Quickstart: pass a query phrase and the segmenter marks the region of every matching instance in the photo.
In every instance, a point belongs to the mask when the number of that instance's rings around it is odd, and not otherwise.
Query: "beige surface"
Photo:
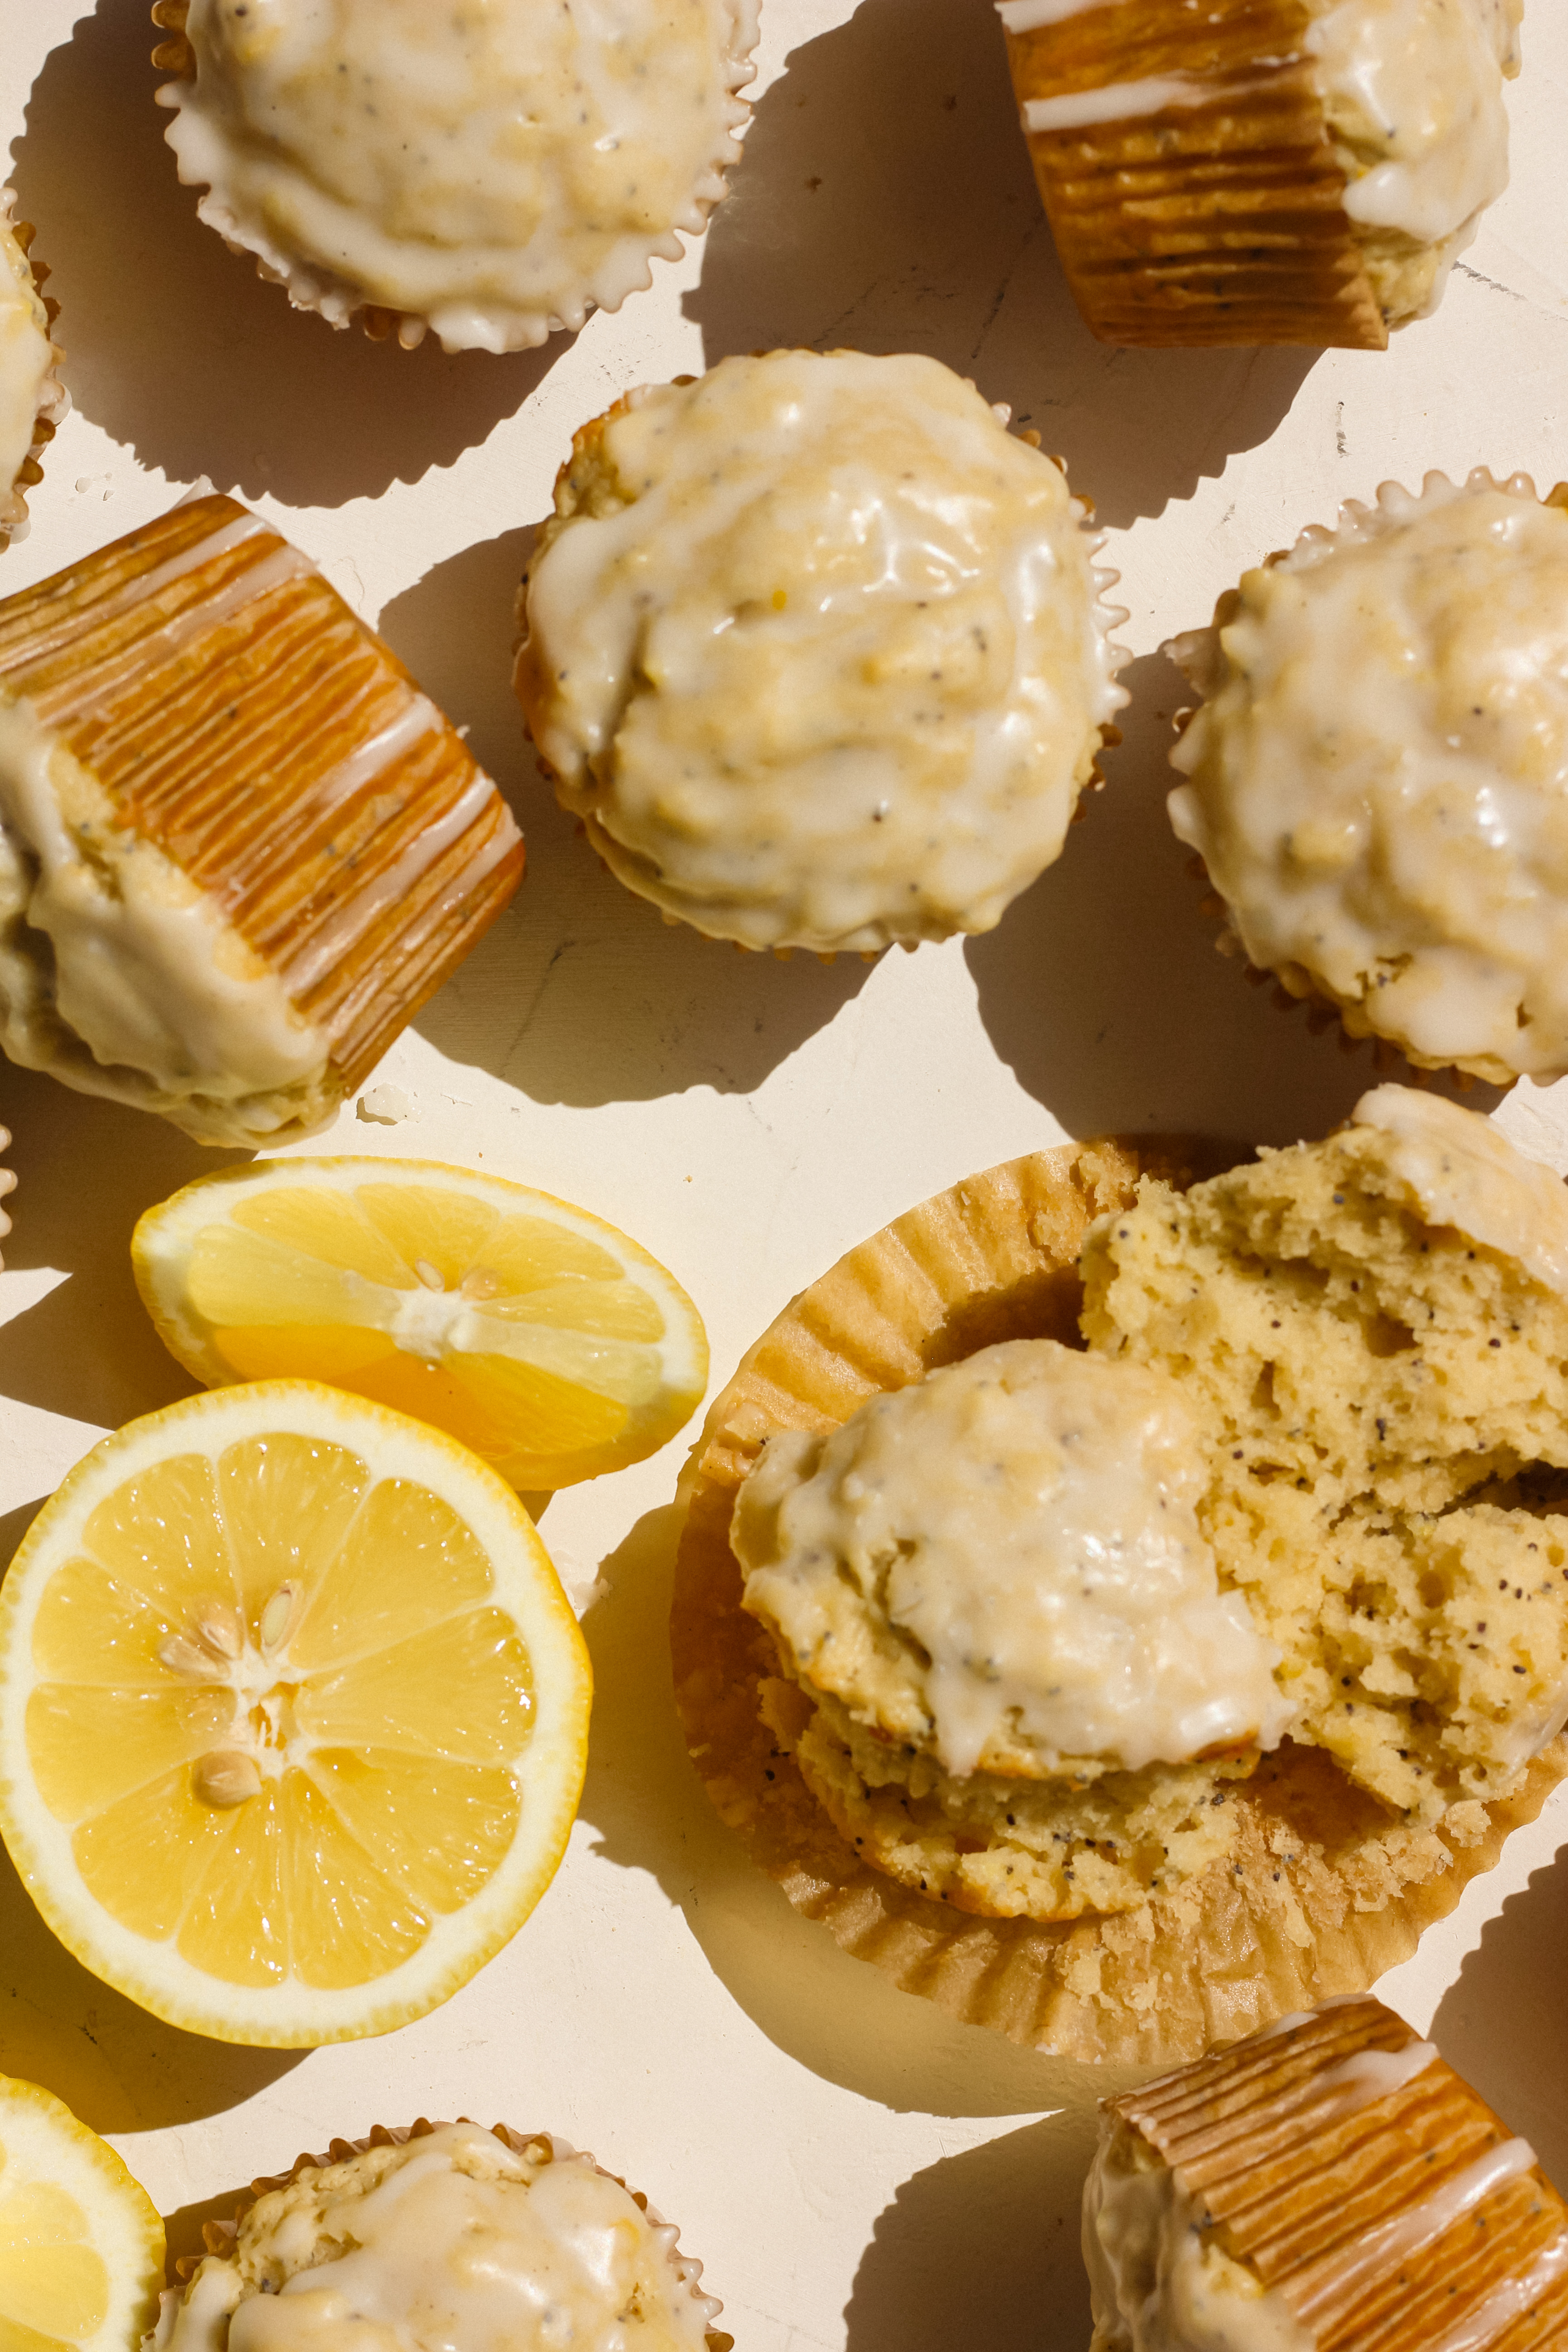
[[[1166,720],[1185,693],[1154,649],[1260,556],[1388,475],[1521,467],[1555,480],[1568,326],[1568,192],[1560,171],[1568,21],[1537,0],[1516,86],[1514,186],[1489,215],[1436,319],[1373,354],[1110,352],[1090,341],[1059,279],[1015,117],[994,14],[976,0],[772,0],[749,151],[704,247],[576,339],[510,359],[401,352],[297,317],[198,221],[161,141],[141,9],[125,0],[0,0],[0,104],[24,214],[38,223],[76,401],[35,499],[32,537],[0,559],[0,587],[21,586],[165,507],[202,473],[279,520],[450,710],[523,818],[531,874],[510,913],[377,1075],[411,1099],[401,1126],[345,1119],[328,1149],[450,1156],[566,1195],[634,1233],[690,1288],[710,1326],[717,1388],[785,1299],[889,1218],[969,1171],[1073,1135],[1173,1126],[1283,1140],[1342,1117],[1371,1075],[1216,957],[1162,809]],[[782,339],[931,350],[1016,407],[1096,499],[1132,613],[1129,739],[1058,864],[986,940],[832,967],[739,956],[660,922],[599,871],[531,773],[508,686],[512,588],[573,429],[634,383]],[[374,2123],[460,2112],[561,2131],[678,2217],[743,2352],[1083,2352],[1089,2328],[1075,2221],[1099,2080],[947,2020],[842,1954],[750,1864],[688,1769],[663,1660],[678,1444],[659,1459],[552,1500],[541,1529],[580,1598],[603,1575],[586,1626],[600,1690],[587,1791],[564,1874],[517,1942],[448,2007],[397,2038],[289,2059],[214,2048],[162,2030],[68,1964],[0,1869],[0,2067],[40,2075],[109,2134],[169,2212]],[[2,1070],[0,1118],[18,1137],[0,1323],[0,1542],[100,1430],[185,1391],[134,1302],[126,1245],[135,1215],[212,1160],[157,1123]],[[1552,1975],[1568,1927],[1568,1808],[1559,1797],[1383,1989],[1568,2179],[1568,2031]],[[1568,1103],[1525,1087],[1505,1118],[1568,1165]]]

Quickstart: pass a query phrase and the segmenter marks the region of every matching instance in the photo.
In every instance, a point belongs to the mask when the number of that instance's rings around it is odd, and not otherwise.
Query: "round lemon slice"
[[[552,1196],[500,1179],[436,1163],[380,1159],[268,1160],[200,1180],[142,1216],[132,1243],[137,1286],[167,1348],[207,1386],[280,1376],[313,1377],[416,1415],[458,1437],[523,1492],[556,1488],[646,1458],[682,1427],[702,1397],[709,1370],[706,1334],[691,1300],[662,1265],[616,1228]]]
[[[583,1639],[548,1557],[518,1498],[483,1463],[424,1424],[313,1382],[276,1381],[205,1393],[126,1426],[86,1456],[36,1520],[0,1590],[0,1831],[28,1891],[58,1937],[99,1976],[170,2022],[224,2041],[300,2047],[390,2031],[441,2003],[515,1932],[550,1883],[567,1843],[584,1773],[592,1678]]]
[[[164,2274],[165,2234],[156,2210],[117,2155],[51,2094],[33,2084],[0,2075],[0,2352],[133,2352],[143,2332],[154,2324]]]

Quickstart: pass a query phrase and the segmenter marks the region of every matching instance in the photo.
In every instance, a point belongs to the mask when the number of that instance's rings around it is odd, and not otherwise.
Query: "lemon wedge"
[[[165,2234],[156,2210],[116,2154],[46,2089],[0,2074],[0,2352],[133,2352],[143,2331],[154,2325],[164,2273]]]
[[[0,1589],[0,1835],[50,1927],[89,1969],[163,2019],[223,2041],[298,2047],[387,2032],[441,2003],[514,1933],[551,1882],[565,1846],[584,1773],[591,1676],[584,1641],[542,1544],[512,1491],[474,1455],[422,1423],[313,1382],[273,1381],[204,1393],[126,1426],[86,1456],[35,1521]]]
[[[709,1371],[706,1336],[693,1303],[662,1265],[613,1226],[546,1193],[458,1168],[405,1160],[287,1160],[262,1161],[199,1180],[142,1217],[132,1244],[137,1286],[165,1344],[180,1362],[208,1386],[282,1376],[316,1378],[415,1415],[456,1436],[523,1492],[553,1489],[646,1458],[680,1428],[700,1401]]]

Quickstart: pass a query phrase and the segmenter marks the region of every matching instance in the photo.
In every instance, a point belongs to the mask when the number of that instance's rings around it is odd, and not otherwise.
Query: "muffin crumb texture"
[[[457,2342],[484,2352],[708,2352],[728,2341],[710,2327],[721,2306],[698,2290],[700,2265],[679,2255],[676,2231],[591,2159],[546,2134],[522,2136],[458,2122],[406,2135],[379,2134],[357,2154],[334,2144],[332,2162],[301,2161],[291,2179],[259,2195],[231,2227],[212,2232],[223,2243],[196,2265],[181,2291],[169,2293],[144,2352],[438,2352]]]
[[[1359,1784],[1415,1820],[1435,1821],[1452,1804],[1501,1795],[1564,1720],[1568,1685],[1568,1296],[1511,1253],[1522,1229],[1560,1253],[1568,1232],[1568,1192],[1503,1144],[1473,1167],[1484,1121],[1441,1100],[1388,1087],[1365,1099],[1352,1126],[1327,1141],[1274,1152],[1181,1194],[1158,1181],[1142,1184],[1135,1207],[1103,1221],[1086,1244],[1084,1328],[1092,1346],[1177,1378],[1205,1431],[1210,1483],[1197,1511],[1226,1584],[1246,1593],[1257,1622],[1285,1654],[1279,1679],[1300,1710],[1294,1738],[1321,1745]]]
[[[526,585],[516,682],[533,739],[561,799],[616,877],[674,918],[748,947],[866,951],[993,927],[1010,900],[1058,856],[1111,716],[1125,699],[1108,632],[1120,614],[1100,603],[1097,541],[1057,467],[1007,430],[973,387],[929,357],[784,352],[724,360],[704,377],[637,391],[578,434]]]

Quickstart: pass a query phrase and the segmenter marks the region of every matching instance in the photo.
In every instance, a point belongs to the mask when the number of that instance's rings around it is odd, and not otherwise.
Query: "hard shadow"
[[[250,497],[268,491],[291,506],[337,506],[451,463],[521,406],[566,345],[565,336],[518,355],[442,354],[432,340],[413,353],[291,310],[282,289],[259,280],[251,257],[233,255],[196,215],[198,190],[180,186],[153,92],[163,79],[150,64],[156,32],[138,0],[103,0],[47,58],[31,95],[13,178],[60,305],[68,380],[76,405],[142,461],[183,483],[205,476]]]
[[[869,968],[852,955],[826,967],[814,957],[749,954],[663,921],[657,908],[627,891],[603,868],[538,772],[511,688],[515,594],[534,534],[522,529],[472,547],[437,567],[382,611],[380,632],[457,724],[510,801],[528,838],[528,876],[511,906],[417,1019],[417,1030],[451,1060],[478,1066],[539,1102],[596,1105],[710,1087],[719,1093],[748,1093],[859,991]]]
[[[646,1514],[600,1569],[606,1590],[583,1621],[595,1670],[595,1703],[588,1769],[579,1816],[598,1831],[596,1851],[622,1867],[650,1872],[683,1915],[691,1934],[731,1996],[770,2041],[816,2074],[897,2110],[974,2117],[1083,2107],[1136,2078],[1112,2069],[1089,2069],[1016,2048],[996,2034],[958,2021],[841,1951],[825,1928],[798,1916],[713,1811],[689,1763],[673,1699],[667,1622],[679,1512],[672,1507]]]
[[[1106,788],[1088,797],[1059,860],[1008,910],[998,929],[966,944],[983,1020],[997,1053],[1072,1136],[1154,1130],[1183,1131],[1276,1145],[1328,1133],[1379,1076],[1369,1044],[1349,1050],[1336,1022],[1315,1034],[1306,1007],[1282,1008],[1272,987],[1247,986],[1243,964],[1215,953],[1216,925],[1199,910],[1205,892],[1166,818],[1172,714],[1192,699],[1192,688],[1162,654],[1137,659],[1121,675],[1134,699],[1120,719],[1126,740],[1105,758]],[[1501,1095],[1478,1085],[1461,1095],[1476,1109],[1492,1108]],[[1412,1075],[1401,1059],[1383,1074],[1408,1083]]]
[[[1019,423],[1032,423],[1112,526],[1152,515],[1273,433],[1318,354],[1304,349],[1173,352],[1113,350],[1090,337],[1066,286],[1037,192],[992,0],[864,0],[847,22],[800,45],[758,105],[731,193],[708,230],[700,285],[685,300],[700,327],[709,365],[727,354],[781,345],[926,352],[977,382],[987,398],[1010,404]]]
[[[249,1155],[213,1150],[190,1141],[161,1118],[76,1093],[46,1076],[0,1063],[0,1116],[16,1135],[8,1157],[19,1178],[10,1202],[15,1228],[5,1245],[6,1268],[54,1267],[68,1276],[38,1303],[0,1326],[0,1392],[47,1412],[110,1428],[191,1393],[195,1385],[161,1343],[134,1288],[130,1255],[131,1234],[139,1214],[190,1181]]]
[[[1468,1956],[1436,2011],[1430,2034],[1450,2063],[1534,2149],[1547,2176],[1568,2192],[1568,2117],[1562,2089],[1568,2077],[1568,2011],[1561,1994],[1563,1956],[1568,1948],[1568,1846],[1485,1923],[1479,1944]]]
[[[1079,2250],[1080,2200],[1096,2138],[1091,2102],[925,2168],[904,2182],[875,2224],[845,2310],[847,2352],[949,2352],[955,2346],[984,2346],[986,2352],[1083,2352],[1091,2330],[1088,2282]]]
[[[168,2026],[89,1974],[55,1938],[34,1906],[4,1849],[0,1849],[0,2072],[40,2084],[64,2100],[76,2115],[100,2133],[143,2132],[185,2123],[239,2105],[298,2064],[308,2052],[242,2048],[212,2041]]]

